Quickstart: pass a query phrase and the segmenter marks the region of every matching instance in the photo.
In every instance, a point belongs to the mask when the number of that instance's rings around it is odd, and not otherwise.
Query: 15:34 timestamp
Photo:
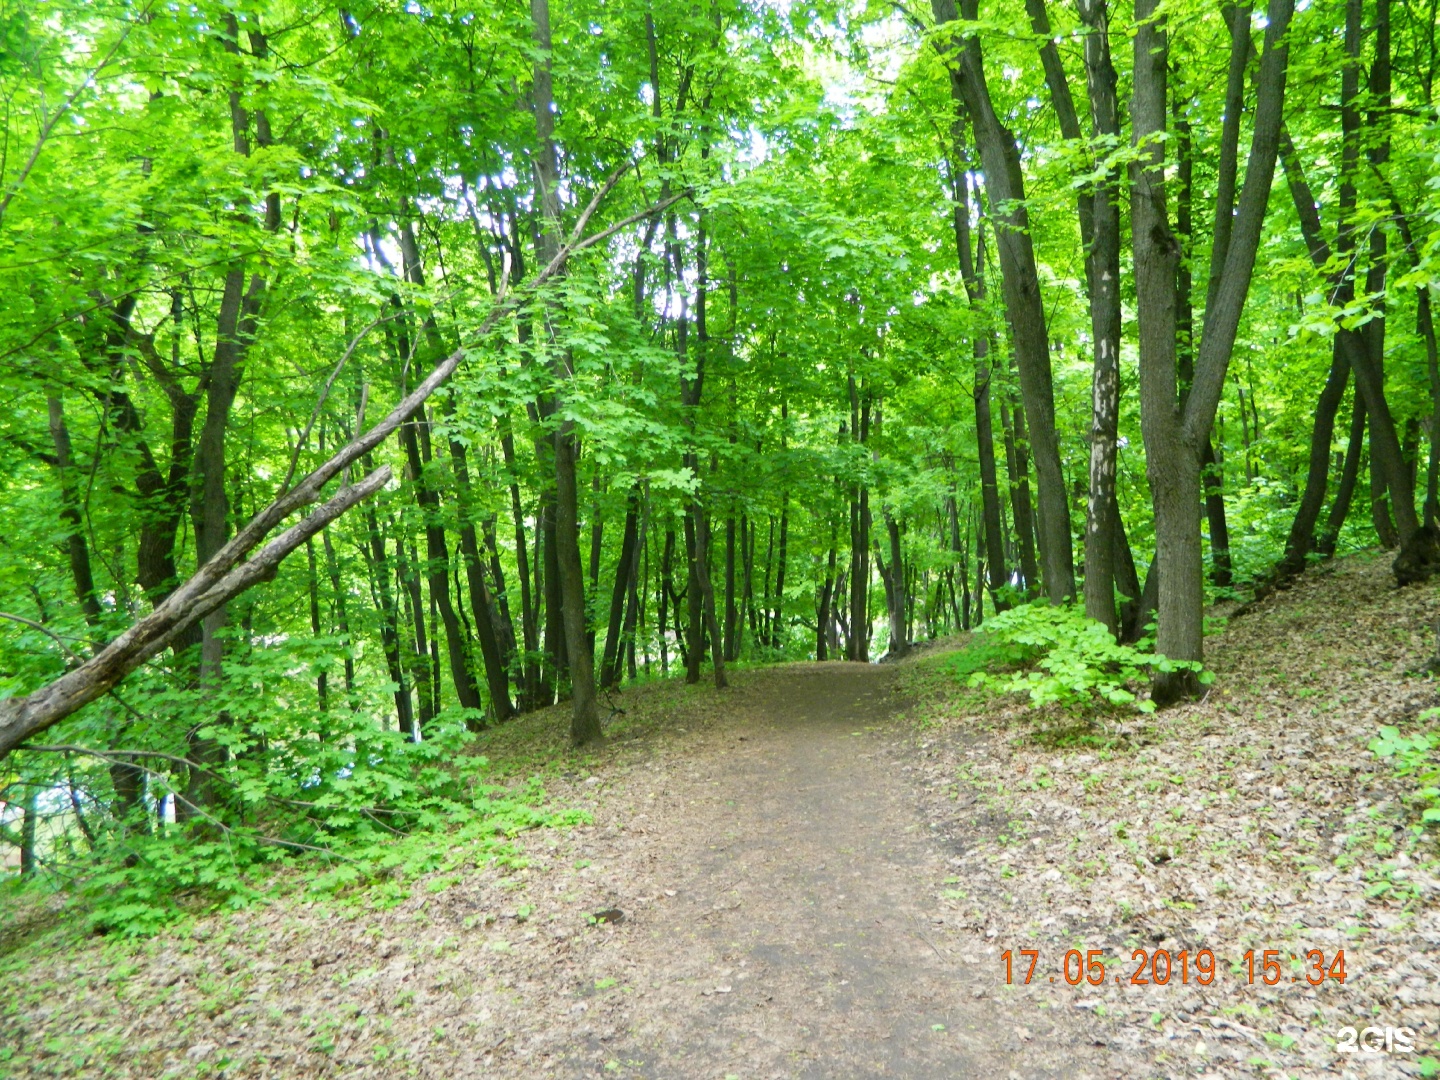
[[[1272,986],[1285,982],[1321,987],[1327,980],[1346,982],[1344,949],[1329,953],[1316,948],[1299,954],[1276,949],[1258,950],[1247,950],[1231,969],[1253,985],[1257,982]],[[1135,949],[1128,964],[1118,959],[1109,962],[1123,970],[1113,975],[1113,982],[1122,985],[1165,985],[1171,982],[1213,984],[1222,966],[1211,949],[1191,950]],[[1070,950],[1065,953],[1059,975],[1069,985],[1103,985],[1109,978],[1104,950]],[[1030,984],[1036,977],[1040,950],[1023,949],[1002,952],[1007,984]],[[1301,967],[1286,977],[1284,958]],[[1052,973],[1047,980],[1055,984],[1058,978]]]

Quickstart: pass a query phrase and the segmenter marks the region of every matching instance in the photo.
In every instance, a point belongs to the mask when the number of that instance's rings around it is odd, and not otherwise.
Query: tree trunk
[[[1037,596],[1040,573],[1037,567],[1033,505],[1030,492],[1028,443],[1023,408],[1010,408],[1002,394],[1001,401],[1002,436],[1005,443],[1007,470],[1009,477],[1009,500],[1014,522],[1024,596],[1029,597]],[[1004,548],[995,548],[995,558],[1003,563]],[[1009,605],[996,604],[996,598],[992,596],[992,605],[997,613]],[[1005,536],[1002,503],[1000,538]],[[987,565],[991,548],[987,539]]]
[[[973,399],[975,413],[977,456],[981,480],[983,518],[988,547],[1001,552],[1002,530],[991,406],[990,332],[983,322],[986,295],[984,258],[985,250],[983,227],[978,235],[973,260],[971,254],[970,227],[971,206],[968,173],[961,161],[957,146],[956,160],[950,167],[955,205],[953,219],[960,270],[972,313],[980,317],[973,341],[974,368]],[[1008,584],[1008,574],[1002,557],[991,564],[989,586],[997,603],[1006,606],[999,591]]]
[[[625,621],[625,603],[627,595],[631,590],[638,544],[638,507],[640,488],[637,481],[629,491],[620,553],[616,568],[601,668],[601,688],[611,688],[619,682],[624,658],[622,628]]]
[[[337,627],[344,646],[344,679],[348,705],[352,711],[358,711],[360,704],[355,692],[355,677],[354,644],[351,638],[344,590],[341,584],[340,570],[328,528],[321,533],[326,562],[327,574],[331,587]]]
[[[890,549],[890,561],[887,569],[883,560],[878,561],[882,575],[886,580],[890,642],[888,653],[898,659],[910,653],[909,615],[909,592],[906,579],[906,568],[903,558],[900,527],[887,508],[884,514]]]
[[[868,611],[868,596],[870,575],[869,558],[869,527],[868,490],[863,478],[857,476],[851,486],[850,528],[851,532],[850,595],[849,633],[847,639],[847,660],[854,662],[868,662],[869,616]],[[855,441],[863,448],[868,441],[870,414],[870,402],[867,394],[862,402],[856,381],[853,375],[849,381],[851,417],[851,428]]]
[[[1177,413],[1175,281],[1180,252],[1170,227],[1165,204],[1163,136],[1166,122],[1168,43],[1164,17],[1157,15],[1157,0],[1137,0],[1135,13],[1133,139],[1138,155],[1131,165],[1132,238],[1139,328],[1142,428],[1147,458],[1147,472],[1154,506],[1159,588],[1157,651],[1172,659],[1199,659],[1202,650],[1200,616],[1203,608],[1203,581],[1200,562],[1199,455],[1185,444]],[[1191,671],[1157,674],[1153,694],[1158,704],[1167,704],[1199,688]]]
[[[406,556],[402,527],[396,531],[395,548],[397,587],[407,599],[411,629],[409,670],[418,696],[418,721],[422,732],[426,730],[438,711],[437,704],[439,681],[431,662],[431,650],[427,640],[425,624],[425,610],[416,558]]]
[[[579,550],[576,456],[573,421],[564,420],[555,432],[556,517],[555,544],[567,654],[572,686],[571,741],[578,746],[602,737],[596,697],[593,662],[587,627],[585,581]],[[536,50],[532,90],[538,147],[534,167],[542,219],[540,262],[548,266],[559,252],[559,175],[557,151],[553,136],[554,112],[551,73],[551,38],[548,0],[531,0],[530,4]],[[555,347],[553,363],[558,384],[563,385],[572,375],[564,350]]]
[[[769,641],[772,648],[783,649],[784,639],[781,632],[784,625],[785,580],[787,571],[788,549],[788,491],[782,491],[781,512],[779,523],[779,533],[776,582],[774,601],[769,618]]]
[[[458,509],[461,552],[469,591],[475,632],[480,644],[492,710],[497,721],[507,721],[514,713],[500,632],[496,624],[494,599],[486,583],[479,545],[471,509],[472,501],[467,454],[463,445],[452,437],[448,439],[459,504]]]
[[[951,38],[951,70],[975,131],[995,227],[1005,300],[1020,373],[1020,385],[1037,474],[1041,566],[1045,594],[1056,604],[1076,595],[1068,504],[1058,446],[1047,330],[1029,222],[1019,153],[1013,133],[1003,126],[992,105],[984,70],[980,39],[975,35],[963,38],[957,33]],[[953,0],[931,0],[937,26],[956,21]],[[962,0],[961,13],[967,21],[978,19],[978,0]]]
[[[725,567],[724,572],[725,606],[724,641],[723,653],[726,660],[732,662],[738,659],[739,644],[740,614],[736,599],[736,522],[733,513],[727,513],[725,535]]]
[[[366,507],[366,515],[369,560],[368,564],[376,608],[379,612],[382,647],[390,680],[395,686],[394,693],[398,728],[412,741],[418,741],[418,732],[404,666],[401,661],[398,611],[390,586],[390,575],[383,536],[373,507]]]
[[[832,599],[835,582],[836,560],[836,549],[834,541],[834,528],[828,550],[825,575],[817,604],[816,661],[826,661],[828,657],[831,632],[830,628],[833,620],[831,609]]]
[[[1349,380],[1349,369],[1337,343],[1332,349],[1332,364],[1317,404],[1315,420],[1311,435],[1306,482],[1286,543],[1284,553],[1275,573],[1278,579],[1291,577],[1304,570],[1307,558],[1314,545],[1316,524],[1325,501],[1334,429],[1334,422]]]
[[[1133,240],[1139,321],[1142,424],[1156,518],[1156,564],[1159,569],[1157,651],[1172,660],[1203,660],[1203,577],[1198,498],[1201,451],[1213,424],[1249,287],[1272,181],[1282,119],[1288,57],[1286,38],[1294,0],[1271,0],[1257,83],[1257,101],[1246,177],[1221,265],[1221,278],[1206,309],[1203,335],[1196,352],[1193,383],[1182,407],[1177,408],[1175,275],[1179,249],[1170,230],[1165,208],[1163,138],[1166,122],[1168,45],[1164,19],[1153,0],[1142,0],[1136,10],[1133,122],[1137,157],[1130,166]],[[1159,672],[1151,693],[1161,706],[1199,691],[1194,671]],[[1248,49],[1248,35],[1236,34],[1236,48]]]
[[[431,596],[435,599],[445,632],[447,656],[457,701],[463,708],[481,710],[482,700],[471,667],[466,637],[462,630],[452,597],[449,579],[450,556],[442,522],[439,496],[427,475],[426,467],[429,463],[428,423],[418,415],[401,427],[400,434],[417,503],[423,518],[427,552],[424,572]],[[421,439],[423,435],[426,451],[422,457]]]
[[[225,487],[226,457],[225,443],[230,411],[236,396],[248,344],[253,338],[265,282],[256,274],[246,290],[244,266],[234,266],[226,274],[217,323],[217,335],[208,374],[206,415],[194,460],[199,483],[192,497],[191,514],[196,537],[196,564],[204,564],[224,546],[229,532],[229,502]],[[188,757],[197,767],[191,770],[180,812],[182,817],[215,804],[214,768],[224,760],[225,752],[219,739],[199,735],[199,726],[188,735]],[[222,605],[201,619],[200,662],[196,684],[211,699],[220,694],[225,650],[221,634],[228,622],[227,609]],[[228,723],[228,715],[222,712],[216,720],[220,725]],[[232,95],[232,111],[237,108],[238,95]]]
[[[1113,634],[1118,631],[1115,591],[1116,524],[1118,520],[1116,486],[1119,398],[1119,354],[1121,338],[1119,168],[1110,168],[1094,187],[1092,216],[1093,244],[1089,247],[1087,265],[1091,291],[1091,322],[1094,347],[1090,436],[1089,489],[1086,520],[1084,598],[1086,616],[1105,624]],[[1109,138],[1118,142],[1120,133],[1117,98],[1117,75],[1110,57],[1108,15],[1105,0],[1079,0],[1080,16],[1087,29],[1084,48],[1093,130],[1097,141]]]
[[[1336,549],[1339,533],[1348,515],[1360,472],[1365,441],[1366,415],[1363,398],[1357,391],[1354,397],[1347,446],[1336,496],[1324,528],[1316,540],[1316,552],[1326,558],[1332,557]]]
[[[306,541],[307,567],[307,587],[311,628],[313,637],[319,639],[322,635],[319,594],[319,578],[316,553],[312,538]],[[328,684],[327,671],[322,667],[316,675],[317,705],[322,714],[328,711]],[[326,741],[323,731],[321,741]]]
[[[659,646],[662,674],[668,674],[669,648],[668,606],[670,591],[669,584],[673,557],[674,541],[674,529],[667,526],[659,571],[658,609]]]
[[[1383,387],[1383,373],[1369,352],[1369,342],[1361,330],[1336,327],[1336,347],[1342,352],[1353,374],[1370,430],[1371,469],[1389,492],[1397,524],[1403,537],[1419,528],[1403,454]],[[1331,248],[1322,235],[1316,204],[1294,145],[1285,132],[1280,137],[1288,183],[1312,263],[1321,271],[1331,264]],[[1345,302],[1353,293],[1353,282],[1346,268],[1329,279],[1331,302]],[[1354,246],[1348,220],[1342,218],[1335,248],[1342,258]],[[1354,203],[1353,185],[1341,183],[1341,208]],[[1349,135],[1344,144],[1352,148],[1357,136]],[[1349,82],[1352,65],[1347,65],[1345,79]],[[1350,110],[1342,108],[1342,118]],[[1353,157],[1354,149],[1345,152]]]
[[[523,504],[519,486],[513,437],[507,415],[501,418],[500,442],[509,482],[511,513],[516,546],[517,574],[520,590],[521,632],[524,654],[522,687],[520,709],[524,712],[550,703],[550,692],[539,662],[539,590],[533,590]]]

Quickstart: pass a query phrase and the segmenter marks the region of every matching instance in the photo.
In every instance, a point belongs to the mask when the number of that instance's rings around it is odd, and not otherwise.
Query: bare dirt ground
[[[616,903],[639,909],[632,928],[591,959],[625,973],[637,991],[624,1010],[624,1028],[609,1053],[623,1065],[658,1076],[895,1077],[1079,1075],[1089,1048],[1077,1031],[1047,1025],[1047,1048],[1038,1054],[1024,1044],[982,989],[993,984],[994,968],[958,951],[951,931],[928,912],[936,886],[946,875],[946,850],[923,830],[909,779],[895,763],[893,672],[875,667],[816,663],[761,674],[731,696],[728,718],[688,745],[683,760],[658,761],[636,774],[627,794],[655,804],[653,815],[684,827],[660,829],[638,854],[643,870],[616,887]]]

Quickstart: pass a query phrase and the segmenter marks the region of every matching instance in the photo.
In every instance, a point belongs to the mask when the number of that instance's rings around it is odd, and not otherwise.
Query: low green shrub
[[[1154,703],[1137,695],[1136,688],[1156,672],[1194,669],[1203,685],[1214,678],[1197,662],[1170,660],[1161,655],[1118,643],[1103,624],[1088,618],[1077,605],[1054,605],[1039,600],[987,618],[971,649],[977,650],[968,675],[968,685],[1027,695],[1036,707],[1054,704],[1073,709],[1097,706],[1132,707],[1145,714],[1154,710]],[[1005,667],[1021,661],[1021,670],[997,670],[997,657]]]
[[[1381,726],[1378,737],[1369,742],[1368,749],[1378,758],[1390,761],[1397,775],[1412,779],[1416,786],[1415,795],[1424,805],[1420,820],[1426,823],[1440,822],[1440,758],[1436,752],[1440,745],[1440,738],[1423,733],[1408,736],[1402,735],[1396,726]],[[1440,710],[1431,709],[1421,714],[1420,721],[1433,720],[1440,716]]]

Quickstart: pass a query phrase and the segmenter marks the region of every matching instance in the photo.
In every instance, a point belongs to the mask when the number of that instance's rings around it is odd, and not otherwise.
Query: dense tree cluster
[[[1200,662],[1205,599],[1272,587],[1342,548],[1404,542],[1436,519],[1440,380],[1431,305],[1440,241],[1436,143],[1437,0],[1269,0],[1268,7],[1098,0],[806,6],[645,0],[396,2],[0,1],[0,393],[0,468],[0,755],[0,827],[34,868],[38,820],[60,818],[66,851],[201,818],[213,827],[238,817],[236,789],[285,774],[302,790],[323,782],[322,751],[375,729],[412,743],[567,701],[577,744],[601,735],[601,696],[628,681],[674,674],[724,685],[726,664],[805,658],[869,661],[1031,600],[1079,604],[1120,639]],[[1195,667],[1156,676],[1160,704],[1194,692]]]

